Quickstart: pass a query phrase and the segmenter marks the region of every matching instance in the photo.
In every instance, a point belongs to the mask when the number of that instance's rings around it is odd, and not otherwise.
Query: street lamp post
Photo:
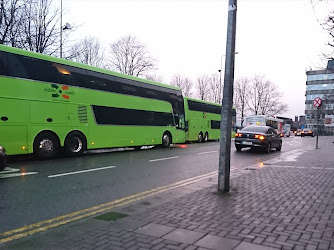
[[[63,30],[66,30],[71,29],[71,25],[68,23],[65,24],[65,26],[63,26],[62,21],[62,0],[61,0],[60,5],[61,5],[60,14],[60,58],[62,58],[62,51],[63,43],[62,34]]]
[[[62,23],[62,0],[61,0],[61,4],[60,15],[60,58],[62,58],[62,28],[63,30]]]

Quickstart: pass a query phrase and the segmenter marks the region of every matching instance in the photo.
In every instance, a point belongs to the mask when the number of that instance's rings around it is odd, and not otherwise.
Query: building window
[[[307,77],[307,81],[325,80],[329,80],[334,79],[334,74],[319,74],[315,75],[308,75]]]

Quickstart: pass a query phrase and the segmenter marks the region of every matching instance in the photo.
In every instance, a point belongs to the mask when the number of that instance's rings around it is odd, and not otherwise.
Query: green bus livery
[[[118,73],[58,58],[6,46],[0,44],[0,144],[5,148],[8,155],[33,154],[38,158],[45,159],[53,158],[62,151],[71,156],[82,155],[86,150],[121,147],[128,147],[139,148],[143,146],[160,145],[167,148],[173,143],[184,143],[188,141],[195,141],[202,142],[210,140],[218,140],[220,135],[221,105],[182,96],[181,89],[176,87]]]
[[[220,132],[221,110],[221,105],[219,104],[193,99],[194,98],[184,97],[185,116],[186,122],[186,141],[192,141],[205,142],[209,140],[218,140],[220,137]]]
[[[145,145],[161,145],[168,148],[171,143],[180,143],[185,142],[184,102],[182,94],[179,88],[125,75],[62,59],[23,50],[0,45],[0,106],[0,143],[4,146],[8,155],[27,154],[33,153],[39,158],[45,159],[54,157],[62,146],[67,154],[73,156],[80,155],[87,149],[94,149],[118,147],[139,147]]]

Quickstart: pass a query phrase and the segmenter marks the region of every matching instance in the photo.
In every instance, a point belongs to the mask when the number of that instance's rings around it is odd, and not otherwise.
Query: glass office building
[[[305,122],[306,128],[316,129],[318,128],[320,134],[334,134],[334,60],[329,60],[326,69],[320,70],[315,70],[307,71],[306,74],[307,75],[305,101]],[[319,110],[313,106],[313,101],[316,97],[320,97],[323,101],[321,106]]]

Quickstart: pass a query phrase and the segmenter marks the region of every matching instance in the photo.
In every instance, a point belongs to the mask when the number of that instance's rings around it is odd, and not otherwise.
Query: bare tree
[[[199,99],[202,100],[208,101],[210,97],[209,96],[209,77],[207,75],[203,75],[199,77],[198,76],[197,81],[195,87],[197,93],[196,93]]]
[[[23,32],[20,33],[20,40],[18,46],[27,50],[48,54],[53,54],[59,49],[60,43],[59,44],[60,31],[58,26],[59,22],[60,14],[60,10],[57,8],[53,8],[52,4],[52,0],[24,0],[23,21]]]
[[[163,83],[163,77],[160,75],[156,75],[154,74],[150,75],[148,74],[144,76],[145,79],[156,82]]]
[[[114,43],[110,44],[110,68],[124,74],[136,76],[143,76],[144,74],[156,69],[156,61],[149,53],[145,45],[137,41],[137,39],[133,36],[129,35],[122,38]]]
[[[14,48],[17,42],[17,38],[19,33],[22,29],[22,23],[23,3],[25,3],[21,0],[1,0],[0,3],[0,44],[12,45]]]
[[[237,116],[238,115],[241,119],[241,125],[243,128],[243,122],[246,115],[250,93],[250,82],[249,78],[244,77],[242,78],[236,79],[235,83],[234,84],[234,93],[233,104],[236,109]]]
[[[70,54],[67,59],[75,60],[74,61],[90,65],[97,67],[103,67],[103,49],[100,43],[97,38],[91,37],[87,37],[82,40],[74,45],[70,50]]]
[[[281,103],[281,99],[283,95],[282,93],[278,91],[276,85],[272,82],[268,80],[263,76],[256,76],[251,79],[251,87],[249,90],[250,99],[249,97],[248,107],[252,114],[257,115],[275,115],[280,114],[288,110],[288,105]]]
[[[222,88],[220,79],[218,74],[212,74],[211,77],[208,78],[208,82],[209,86],[208,87],[209,101],[221,104],[222,100]]]
[[[173,76],[170,84],[177,87],[181,88],[183,95],[186,96],[191,97],[192,93],[192,89],[193,85],[191,80],[187,77],[184,77],[179,74],[177,74]]]
[[[334,11],[331,11],[325,21],[322,25],[323,29],[327,31],[329,35],[329,42],[326,44],[330,47],[331,51],[332,52],[326,53],[324,55],[326,59],[334,59],[333,55],[334,49]]]

